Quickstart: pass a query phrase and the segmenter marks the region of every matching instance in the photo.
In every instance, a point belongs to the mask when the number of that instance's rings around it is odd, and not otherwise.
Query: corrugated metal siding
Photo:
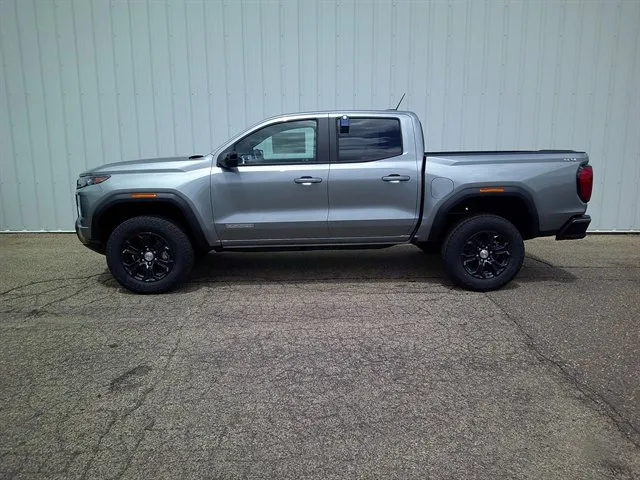
[[[588,151],[596,171],[596,184],[591,208],[594,229],[640,230],[640,27],[639,1],[348,1],[210,1],[0,0],[0,230],[71,230],[74,217],[73,191],[76,175],[90,166],[122,159],[208,152],[230,135],[267,116],[290,111],[342,108],[390,108],[407,92],[403,107],[417,112],[423,121],[429,150],[574,148]]]

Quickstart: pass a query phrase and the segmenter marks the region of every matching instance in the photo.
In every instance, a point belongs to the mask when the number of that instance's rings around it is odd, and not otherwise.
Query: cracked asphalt
[[[82,247],[73,235],[0,235],[0,478],[279,478],[437,478],[493,479],[508,478],[640,478],[640,236],[593,236],[575,243],[541,239],[527,242],[527,260],[521,274],[506,289],[486,295],[456,289],[443,277],[440,260],[407,245],[386,250],[211,254],[199,262],[191,281],[176,293],[158,296],[137,296],[120,289],[107,272],[104,258]]]

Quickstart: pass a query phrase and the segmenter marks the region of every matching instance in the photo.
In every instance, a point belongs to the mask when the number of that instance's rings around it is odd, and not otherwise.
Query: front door
[[[345,117],[343,126],[338,118],[330,118],[330,124],[332,139],[337,155],[330,167],[329,182],[329,227],[332,240],[342,242],[400,242],[408,239],[416,224],[419,208],[422,158],[415,154],[415,141],[410,117],[401,115],[400,116]]]
[[[272,245],[294,243],[312,243],[329,237],[327,220],[328,214],[328,175],[329,171],[327,118],[309,118],[272,123],[248,134],[235,143],[230,149],[238,154],[239,160],[237,169],[226,170],[214,166],[212,176],[212,196],[214,219],[217,233],[223,245],[240,246]]]

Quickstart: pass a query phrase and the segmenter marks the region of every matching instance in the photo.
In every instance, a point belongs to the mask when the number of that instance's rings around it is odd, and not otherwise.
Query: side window
[[[395,118],[349,118],[349,128],[340,128],[339,119],[335,120],[338,134],[338,162],[363,162],[383,159],[401,155],[403,150],[401,129],[399,120]]]
[[[286,122],[270,125],[252,133],[235,144],[234,149],[239,155],[239,165],[284,164],[312,163],[317,162],[317,122],[313,120]]]

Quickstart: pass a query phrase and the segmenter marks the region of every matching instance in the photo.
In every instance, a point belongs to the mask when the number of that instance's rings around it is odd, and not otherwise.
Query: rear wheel
[[[467,289],[477,291],[487,291],[499,289],[511,281],[519,271],[524,261],[524,244],[521,234],[513,224],[501,217],[494,215],[478,215],[463,220],[452,229],[444,243],[442,253],[446,270],[455,283]]]
[[[116,280],[124,287],[136,293],[161,293],[174,289],[184,281],[192,268],[194,260],[194,252],[189,238],[177,225],[163,218],[148,216],[139,216],[125,221],[112,232],[107,243],[106,256],[109,269]]]

